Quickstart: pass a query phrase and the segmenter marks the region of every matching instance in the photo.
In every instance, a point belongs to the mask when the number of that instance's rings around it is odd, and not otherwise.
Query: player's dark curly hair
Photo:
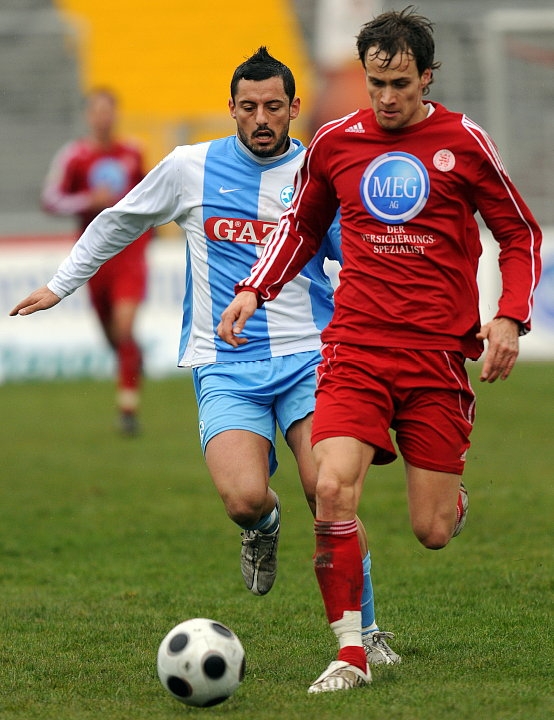
[[[383,64],[386,68],[398,53],[407,53],[413,56],[420,76],[427,68],[433,71],[440,67],[440,62],[434,61],[435,46],[433,35],[433,24],[423,16],[416,14],[414,6],[409,6],[401,11],[389,11],[378,16],[363,26],[357,37],[357,50],[364,69],[369,48],[376,48],[375,54],[382,53],[387,56]],[[428,85],[424,91],[428,91]]]
[[[232,99],[234,100],[236,93],[238,84],[241,79],[259,81],[269,79],[275,77],[282,77],[284,89],[291,103],[295,97],[296,90],[294,77],[291,71],[287,66],[270,55],[266,46],[261,46],[253,55],[236,68],[231,80],[230,89]]]

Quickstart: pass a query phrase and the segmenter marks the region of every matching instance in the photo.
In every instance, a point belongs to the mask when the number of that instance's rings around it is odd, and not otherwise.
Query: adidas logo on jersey
[[[365,133],[365,130],[361,122],[357,122],[357,123],[353,125],[346,128],[345,132],[356,133]]]

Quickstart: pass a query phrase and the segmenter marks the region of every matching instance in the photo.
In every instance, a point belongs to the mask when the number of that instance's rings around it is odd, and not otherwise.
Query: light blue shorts
[[[284,437],[291,425],[314,411],[315,370],[322,358],[318,350],[264,360],[210,364],[194,368],[192,373],[199,411],[199,431],[203,453],[211,438],[226,430],[247,430],[267,438],[271,444],[269,462],[271,475],[275,472],[277,465],[275,452],[276,430],[277,424]]]

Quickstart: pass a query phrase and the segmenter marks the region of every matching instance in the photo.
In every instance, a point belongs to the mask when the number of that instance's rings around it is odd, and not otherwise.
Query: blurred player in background
[[[339,226],[330,218],[322,247],[285,290],[254,322],[248,345],[234,349],[219,339],[216,330],[221,312],[233,297],[236,278],[249,271],[270,237],[282,212],[291,205],[294,177],[305,155],[304,145],[289,136],[289,122],[298,116],[300,104],[291,70],[261,48],[235,70],[231,83],[230,115],[235,119],[238,134],[209,142],[178,147],[115,207],[103,212],[89,226],[47,286],[39,289],[19,304],[11,313],[24,315],[51,307],[88,280],[99,266],[150,228],[175,220],[184,231],[187,244],[187,270],[179,365],[192,368],[199,410],[200,437],[208,469],[230,518],[242,528],[241,570],[248,590],[262,596],[272,588],[277,572],[277,550],[281,520],[279,500],[269,481],[277,466],[275,448],[277,424],[295,456],[303,488],[311,510],[315,512],[316,469],[310,442],[315,386],[315,370],[320,361],[320,334],[333,313],[333,290],[324,268],[324,258],[341,259]],[[367,540],[362,523],[357,524],[357,535],[363,559],[364,589],[360,600],[366,657],[372,664],[394,664],[401,659],[386,643],[391,634],[380,631],[376,624]]]
[[[339,207],[341,212],[343,262],[333,318],[322,334],[323,359],[319,368],[312,438],[317,467],[314,565],[328,620],[338,640],[338,656],[308,689],[312,693],[344,690],[367,684],[370,679],[361,634],[359,605],[362,588],[362,563],[357,536],[356,512],[369,465],[390,463],[397,455],[389,434],[392,427],[405,466],[410,517],[414,534],[427,549],[441,549],[464,527],[468,498],[461,480],[474,416],[475,397],[465,367],[466,358],[477,360],[488,343],[480,378],[484,383],[507,378],[518,356],[519,335],[529,331],[533,293],[539,279],[541,230],[508,175],[489,135],[463,114],[451,112],[437,102],[423,102],[436,68],[431,22],[410,9],[385,13],[363,26],[356,43],[364,71],[371,106],[324,125],[313,138],[298,176],[291,210],[284,214],[277,229],[249,276],[238,284],[236,298],[222,315],[219,335],[233,346],[249,342],[248,318],[268,310],[290,280],[319,249],[323,235]],[[476,215],[478,211],[498,243],[502,288],[497,315],[481,325],[477,276],[481,245]]]
[[[112,206],[128,193],[144,176],[142,152],[133,144],[117,138],[117,99],[109,89],[99,88],[90,92],[86,99],[86,121],[89,131],[87,136],[70,142],[61,149],[53,160],[42,193],[42,205],[47,212],[59,215],[73,215],[78,218],[80,235],[101,211]],[[152,233],[146,232],[142,237],[100,268],[88,283],[90,299],[107,340],[117,357],[118,373],[117,405],[119,413],[119,426],[122,433],[133,437],[138,431],[137,417],[142,370],[142,352],[133,332],[138,308],[145,296],[147,276],[146,247]]]
[[[331,120],[341,117],[365,105],[367,96],[363,81],[363,72],[352,41],[367,17],[372,15],[376,3],[372,0],[318,0],[315,4],[315,13],[313,35],[313,52],[316,68],[316,94],[310,117],[311,136],[324,124]]]

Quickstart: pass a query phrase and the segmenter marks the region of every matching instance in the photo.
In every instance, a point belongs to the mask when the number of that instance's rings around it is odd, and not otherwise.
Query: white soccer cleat
[[[463,529],[466,522],[468,510],[468,494],[463,482],[461,482],[459,492],[457,504],[457,513],[456,522],[453,533],[453,538],[460,534]]]
[[[336,660],[331,662],[327,669],[320,675],[308,689],[308,693],[314,693],[331,692],[351,689],[369,684],[372,680],[369,665],[367,665],[365,673],[359,668],[344,661]]]
[[[394,638],[394,634],[390,632],[376,631],[362,635],[362,641],[368,663],[371,665],[388,664],[397,664],[401,662],[401,656],[392,650],[385,640]]]

